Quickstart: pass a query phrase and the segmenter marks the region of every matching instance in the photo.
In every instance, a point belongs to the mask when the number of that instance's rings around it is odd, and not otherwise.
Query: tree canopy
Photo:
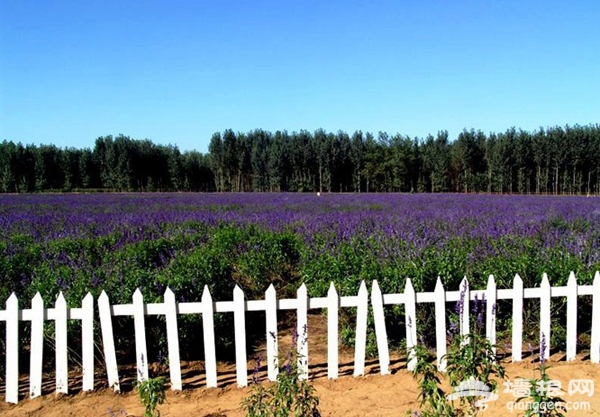
[[[452,141],[446,130],[423,138],[379,132],[376,136],[368,132],[356,131],[350,135],[342,131],[334,133],[319,129],[314,132],[303,130],[297,132],[257,130],[237,133],[229,129],[212,135],[207,154],[191,151],[181,152],[176,145],[156,145],[148,139],[136,140],[124,135],[98,137],[93,149],[59,148],[53,145],[24,145],[5,140],[0,145],[0,193],[91,190],[124,191],[312,192],[463,192],[561,194],[600,194],[600,125],[568,126],[541,128],[533,132],[510,128],[506,132],[486,134],[479,130],[464,130]]]

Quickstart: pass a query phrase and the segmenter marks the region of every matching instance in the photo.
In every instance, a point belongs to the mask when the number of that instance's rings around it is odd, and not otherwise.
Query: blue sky
[[[65,1],[1,0],[0,5],[0,138],[26,144],[52,143],[62,147],[93,147],[96,137],[122,133],[133,138],[178,145],[180,149],[206,151],[212,133],[229,128],[244,132],[257,128],[292,131],[317,129],[398,133],[422,137],[446,128],[453,139],[463,128],[500,132],[512,126],[526,130],[555,125],[599,123],[600,116],[600,1],[570,1],[334,1]]]

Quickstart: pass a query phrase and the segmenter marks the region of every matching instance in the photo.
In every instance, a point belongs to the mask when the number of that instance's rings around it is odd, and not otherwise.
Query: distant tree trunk
[[[319,192],[321,193],[323,192],[322,185],[322,163],[323,162],[319,161]]]

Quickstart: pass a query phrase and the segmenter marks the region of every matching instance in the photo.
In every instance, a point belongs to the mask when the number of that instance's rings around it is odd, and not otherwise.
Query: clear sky
[[[254,129],[299,131],[315,129],[399,133],[419,138],[446,128],[453,139],[463,128],[500,132],[512,126],[531,131],[541,126],[600,123],[600,1],[457,0],[345,1],[264,1],[0,0],[0,138],[26,144],[52,143],[62,147],[93,147],[96,137],[119,134],[206,152],[212,133],[229,128],[244,132]]]

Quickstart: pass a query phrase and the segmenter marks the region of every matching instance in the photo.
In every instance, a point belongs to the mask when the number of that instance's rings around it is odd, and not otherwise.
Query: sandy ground
[[[418,409],[418,386],[411,373],[405,369],[404,357],[392,356],[391,375],[380,376],[377,360],[367,361],[366,376],[353,377],[353,354],[351,350],[342,351],[340,357],[340,377],[335,380],[327,380],[327,363],[325,333],[317,331],[322,325],[316,317],[308,326],[314,330],[309,342],[310,374],[320,400],[320,410],[323,416],[403,416],[411,410]],[[159,407],[162,417],[240,417],[245,415],[239,404],[249,392],[249,388],[238,389],[235,383],[235,366],[225,363],[219,364],[219,388],[208,389],[204,387],[204,377],[200,363],[184,363],[182,370],[185,390],[181,392],[168,392],[166,403]],[[91,393],[77,392],[77,380],[73,388],[74,394],[58,397],[52,393],[53,387],[50,381],[45,388],[47,394],[35,399],[23,398],[17,405],[0,404],[0,415],[5,417],[22,416],[47,416],[51,417],[80,416],[143,416],[144,410],[134,389],[119,395],[103,387]],[[549,375],[560,382],[566,392],[570,380],[579,379],[595,381],[597,393],[592,395],[577,393],[570,396],[565,392],[562,399],[572,402],[571,407],[588,406],[587,410],[570,410],[569,416],[600,416],[600,364],[592,365],[584,354],[575,361],[566,363],[563,354],[559,352],[551,356]],[[509,407],[515,400],[511,392],[504,392],[505,387],[501,386],[498,399],[488,403],[490,408],[479,414],[485,417],[522,416],[524,411]],[[519,364],[505,363],[509,380],[538,376],[536,369],[538,364],[531,358],[526,358]],[[24,378],[22,387],[23,397],[27,394],[27,382]],[[126,377],[123,386],[131,385],[131,377]],[[452,392],[448,387],[444,387],[447,393]]]

